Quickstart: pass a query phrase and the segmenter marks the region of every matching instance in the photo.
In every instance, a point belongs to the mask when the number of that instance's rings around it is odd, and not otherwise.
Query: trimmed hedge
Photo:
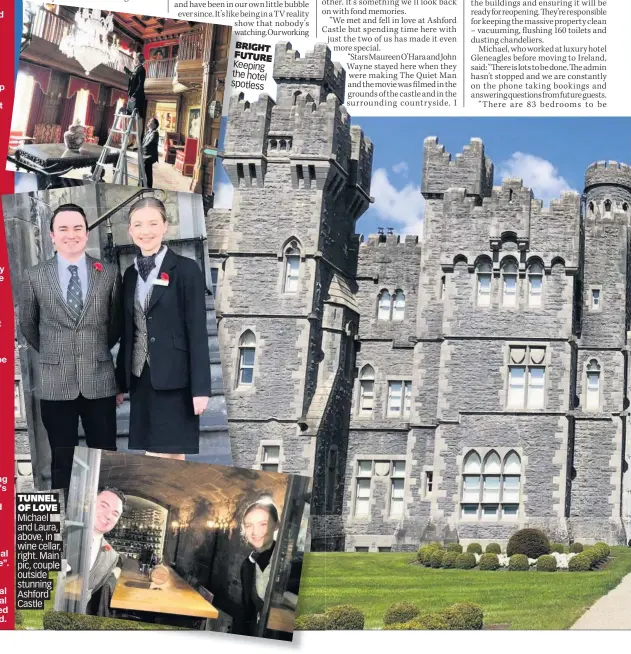
[[[458,603],[441,612],[449,625],[449,629],[454,630],[481,630],[483,627],[483,611],[480,606],[470,603]]]
[[[444,550],[435,549],[432,553],[430,557],[430,566],[433,568],[442,568],[443,558],[445,554]]]
[[[530,567],[528,560],[528,557],[522,554],[515,554],[509,558],[509,565],[508,567],[509,571],[529,571]]]
[[[481,556],[479,563],[479,570],[490,571],[499,569],[500,565],[499,560],[497,554],[493,553],[486,553]]]
[[[557,569],[557,565],[556,560],[553,556],[549,555],[543,555],[538,558],[536,566],[537,571],[548,572],[555,572]]]
[[[515,554],[524,554],[529,558],[538,559],[541,555],[546,555],[550,553],[550,544],[548,539],[540,529],[527,528],[519,531],[512,535],[508,542],[507,551],[507,555],[510,557]]]
[[[425,613],[420,615],[412,620],[405,623],[397,623],[387,626],[386,630],[449,630],[449,624],[440,613]]]
[[[431,544],[423,546],[419,549],[417,555],[417,559],[424,565],[428,567],[431,565],[431,558],[432,554],[436,551],[444,551],[444,549],[440,543],[431,543]]]
[[[175,627],[166,625],[154,624],[104,617],[71,613],[67,612],[59,612],[52,610],[44,611],[43,622],[43,626],[44,630],[77,630],[85,631],[100,630],[182,630],[182,627]]]
[[[325,613],[326,625],[326,630],[364,630],[365,617],[362,611],[356,607],[351,605],[340,605],[329,608]]]
[[[442,567],[446,569],[452,569],[456,567],[456,563],[457,559],[460,554],[454,551],[449,551],[445,553],[442,562]]]
[[[501,554],[501,546],[497,543],[489,543],[486,547],[485,552],[488,553],[497,554]]]
[[[391,605],[387,610],[384,616],[384,624],[386,625],[402,623],[406,623],[415,618],[420,614],[420,609],[415,605],[409,602],[399,602]]]
[[[302,615],[296,618],[294,629],[301,631],[312,631],[327,630],[327,623],[325,614],[305,614],[307,615]]]
[[[15,626],[18,627],[23,625],[24,623],[24,614],[20,611],[16,611],[15,614]]]
[[[454,553],[454,552],[459,554],[463,552],[463,548],[461,544],[459,543],[451,543],[447,545],[446,550],[448,552]]]
[[[473,553],[464,553],[457,556],[455,563],[455,567],[458,569],[472,569],[475,567],[476,563],[475,557]]]
[[[609,557],[611,553],[611,549],[609,545],[603,542],[599,542],[594,545],[594,547],[599,547],[603,550],[605,557]]]
[[[591,558],[584,553],[579,553],[574,557],[570,559],[568,565],[568,569],[570,572],[575,571],[589,571],[592,565]]]
[[[582,543],[578,542],[576,542],[569,545],[569,552],[572,553],[581,553],[584,551],[584,547]]]
[[[562,554],[565,552],[565,548],[563,544],[559,543],[555,543],[551,544],[550,549],[551,553],[555,553],[554,552]]]
[[[467,547],[467,553],[479,554],[483,553],[481,545],[478,543],[470,543]]]

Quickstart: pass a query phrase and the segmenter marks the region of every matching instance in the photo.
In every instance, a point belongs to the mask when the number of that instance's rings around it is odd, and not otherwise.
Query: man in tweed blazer
[[[19,314],[20,328],[27,341],[39,354],[40,383],[39,392],[42,420],[47,431],[52,455],[51,473],[53,488],[67,489],[70,481],[74,445],[78,445],[78,426],[80,417],[88,447],[116,450],[116,403],[122,399],[117,393],[113,362],[110,350],[119,340],[121,327],[121,278],[116,266],[91,258],[85,251],[88,239],[87,219],[82,208],[73,204],[64,204],[55,210],[50,223],[51,237],[57,254],[25,272]]]

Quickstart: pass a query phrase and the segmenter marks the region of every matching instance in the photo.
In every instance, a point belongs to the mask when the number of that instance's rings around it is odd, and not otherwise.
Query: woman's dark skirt
[[[156,390],[152,387],[149,367],[146,363],[140,378],[132,376],[130,398],[130,410],[129,449],[169,454],[198,454],[199,448],[200,417],[194,414],[192,395],[189,388],[172,390]]]

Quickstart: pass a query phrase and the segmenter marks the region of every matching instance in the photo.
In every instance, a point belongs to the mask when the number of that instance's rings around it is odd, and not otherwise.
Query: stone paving
[[[631,629],[631,574],[627,574],[623,579],[620,584],[596,602],[570,629],[576,630],[614,630]]]

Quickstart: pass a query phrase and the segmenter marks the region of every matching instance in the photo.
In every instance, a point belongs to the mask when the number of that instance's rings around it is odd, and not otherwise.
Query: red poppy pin
[[[108,544],[106,544],[102,547],[103,551],[108,551],[112,550],[112,547]]]
[[[160,275],[160,279],[167,283],[169,282],[169,276],[166,272],[162,272]]]
[[[101,263],[99,262],[95,262],[93,265],[93,266],[98,272],[102,272],[103,271],[103,267]]]

